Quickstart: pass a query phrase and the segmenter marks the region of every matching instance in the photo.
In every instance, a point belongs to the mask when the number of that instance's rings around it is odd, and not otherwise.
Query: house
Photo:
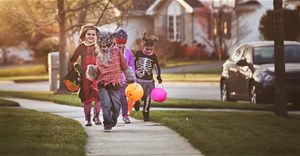
[[[130,9],[129,16],[123,19],[121,27],[127,31],[129,37],[127,46],[135,50],[137,47],[136,41],[141,38],[143,31],[146,30],[152,34],[156,35],[171,42],[180,42],[184,44],[190,45],[195,42],[201,43],[207,45],[207,51],[211,53],[215,50],[214,45],[211,41],[212,40],[210,35],[215,31],[214,25],[201,25],[200,21],[210,23],[209,20],[213,20],[212,15],[217,13],[218,9],[214,8],[212,0],[138,0],[132,0],[133,9]],[[228,26],[232,25],[230,30],[231,36],[228,40],[239,40],[235,42],[238,44],[246,42],[261,40],[258,28],[259,26],[259,20],[268,9],[272,9],[273,1],[259,0],[235,0],[236,2],[235,8],[231,8],[231,12],[237,8],[248,8],[248,12],[242,15],[238,18],[241,25],[243,24],[248,30],[244,36],[238,34],[242,32],[237,26],[237,22],[235,21],[230,22]],[[200,14],[206,9],[210,9],[211,14]],[[232,16],[236,16],[234,13]]]

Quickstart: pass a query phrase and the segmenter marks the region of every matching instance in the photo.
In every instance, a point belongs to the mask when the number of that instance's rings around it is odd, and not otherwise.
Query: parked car
[[[224,63],[220,81],[221,101],[232,101],[245,100],[251,103],[274,103],[275,78],[274,55],[274,41],[263,41],[261,42],[252,42],[243,44],[236,48],[229,59]],[[286,41],[284,43],[284,56],[285,66],[287,97],[287,102],[291,102],[293,104],[300,104],[300,42]]]

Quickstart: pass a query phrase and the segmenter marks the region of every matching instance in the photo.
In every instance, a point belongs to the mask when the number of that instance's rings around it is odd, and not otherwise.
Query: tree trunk
[[[7,57],[8,52],[5,46],[2,46],[3,58],[3,65],[7,65],[9,63],[8,60],[8,55]]]
[[[64,0],[57,0],[58,15],[59,31],[59,73],[60,81],[58,90],[55,92],[59,94],[69,93],[63,84],[63,79],[64,77],[67,73],[67,63],[66,44],[66,37],[65,22],[65,18],[66,12],[65,14]]]
[[[273,0],[274,10],[275,14],[274,19],[274,26],[275,30],[274,34],[276,34],[275,37],[274,44],[275,42],[275,108],[276,106],[275,111],[276,116],[282,117],[286,117],[288,116],[287,112],[286,97],[286,79],[285,70],[284,55],[284,51],[283,30],[283,17],[282,4],[282,0]]]

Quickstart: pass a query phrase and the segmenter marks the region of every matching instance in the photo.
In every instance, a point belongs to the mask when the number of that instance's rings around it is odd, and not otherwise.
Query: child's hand
[[[80,64],[76,63],[74,65],[74,69],[80,73],[81,76],[83,74],[83,70]]]
[[[162,83],[162,80],[160,76],[157,76],[158,83]]]
[[[127,84],[131,84],[134,83],[134,80],[129,80],[131,81],[127,81]]]

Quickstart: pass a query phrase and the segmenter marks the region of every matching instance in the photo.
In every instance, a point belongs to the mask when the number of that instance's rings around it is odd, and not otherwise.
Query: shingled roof
[[[133,6],[133,8],[134,10],[145,11],[153,4],[155,0],[132,0]]]
[[[204,5],[201,1],[195,0],[183,0],[192,7],[195,8],[199,8],[204,7]]]

